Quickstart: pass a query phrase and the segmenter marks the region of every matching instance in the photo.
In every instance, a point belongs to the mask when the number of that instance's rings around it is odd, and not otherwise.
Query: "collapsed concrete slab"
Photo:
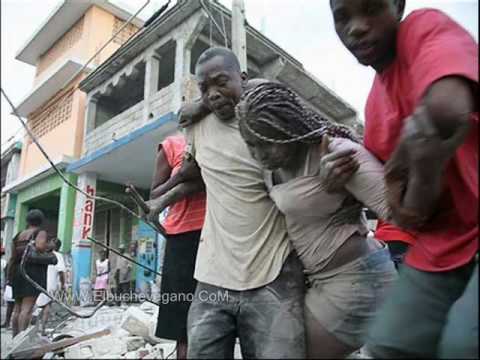
[[[140,336],[145,338],[149,337],[151,323],[150,316],[146,313],[138,308],[130,307],[125,313],[120,325],[121,328],[127,331],[132,335]]]

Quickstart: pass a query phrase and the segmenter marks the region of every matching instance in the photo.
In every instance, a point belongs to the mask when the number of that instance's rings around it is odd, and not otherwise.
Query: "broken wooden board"
[[[104,330],[89,334],[69,339],[63,340],[50,344],[35,346],[25,349],[15,351],[11,353],[8,358],[13,359],[31,359],[42,358],[46,354],[50,352],[57,352],[75,344],[94,338],[103,336],[108,335],[111,333],[110,329],[104,329]]]

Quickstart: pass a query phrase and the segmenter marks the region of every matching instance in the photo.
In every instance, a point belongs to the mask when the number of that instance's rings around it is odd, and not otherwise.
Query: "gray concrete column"
[[[88,100],[87,104],[87,108],[85,114],[86,119],[85,120],[85,133],[84,135],[86,135],[95,129],[95,124],[97,112],[97,106],[98,100],[96,97],[92,97]],[[85,140],[85,136],[84,137]]]
[[[182,103],[183,81],[184,77],[185,61],[186,60],[185,53],[185,44],[186,42],[184,37],[178,37],[176,40],[175,68],[174,81],[174,93],[172,103],[172,112],[177,113],[180,108]]]
[[[154,53],[147,57],[146,62],[145,75],[144,96],[143,119],[144,123],[149,121],[150,107],[150,97],[158,91],[158,87],[160,66],[161,56],[155,53]]]

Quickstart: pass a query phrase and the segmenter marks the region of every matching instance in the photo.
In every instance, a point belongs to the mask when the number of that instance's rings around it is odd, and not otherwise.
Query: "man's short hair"
[[[58,238],[56,238],[55,241],[55,247],[56,251],[59,251],[61,247],[62,243],[60,239]]]
[[[44,222],[45,221],[45,217],[42,211],[38,209],[32,209],[27,213],[26,220],[27,224],[31,226],[41,226]]]
[[[230,49],[223,47],[214,47],[206,50],[201,54],[196,64],[195,69],[200,65],[217,56],[223,57],[225,67],[231,70],[241,72],[241,69],[239,61],[236,55]]]

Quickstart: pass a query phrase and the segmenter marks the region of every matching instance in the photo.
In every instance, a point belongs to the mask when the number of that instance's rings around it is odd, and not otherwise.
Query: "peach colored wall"
[[[78,89],[73,93],[71,116],[46,134],[37,139],[52,160],[55,160],[64,155],[76,158],[80,158],[82,149],[85,106],[86,94]],[[27,137],[24,141],[21,155],[20,172],[21,177],[26,176],[35,172],[48,164],[48,162],[35,144]],[[84,78],[84,75],[79,75],[73,82],[73,86],[77,87],[79,82]]]
[[[96,6],[92,6],[85,15],[86,42],[85,44],[87,53],[91,56],[111,38],[113,32],[115,16],[108,12]],[[121,46],[113,41],[111,41],[94,60],[94,65],[99,65]]]
[[[76,91],[73,101],[72,110],[72,119],[75,126],[74,135],[75,133],[74,142],[74,155],[76,158],[80,158],[82,153],[84,140],[84,131],[86,103],[86,94],[81,91]]]
[[[62,154],[70,156],[74,156],[74,131],[75,125],[71,117],[70,119],[60,124],[54,129],[40,138],[38,140],[41,145],[52,160],[58,159]],[[22,177],[32,173],[43,167],[47,164],[47,161],[41,153],[37,146],[32,142],[28,142],[22,155],[25,154],[22,158],[21,167],[21,175]]]
[[[42,81],[50,71],[60,64],[67,58],[74,58],[86,61],[100,48],[109,40],[113,32],[115,17],[114,15],[96,6],[92,6],[85,12],[82,24],[82,30],[80,39],[75,42],[73,46],[62,52],[55,49],[55,44],[43,55],[42,55],[37,63],[37,73],[34,80],[34,86]],[[94,65],[99,65],[121,46],[113,41],[107,45],[97,57],[93,61]],[[58,53],[57,57],[52,59],[50,55],[53,50]],[[60,38],[56,43],[62,42]],[[76,27],[74,25],[69,31]]]
[[[51,72],[55,68],[68,58],[74,58],[80,60],[87,60],[88,55],[85,51],[86,35],[85,19],[78,21],[66,34],[76,31],[75,28],[81,27],[81,34],[79,39],[62,51],[61,51],[56,47],[64,41],[65,37],[58,39],[54,45],[38,59],[36,66],[37,69],[34,81],[34,86],[44,80]]]
[[[96,6],[91,6],[84,15],[81,38],[70,48],[62,52],[58,52],[58,58],[54,59],[50,56],[42,56],[36,66],[41,66],[42,70],[35,76],[34,85],[39,83],[57,66],[68,58],[74,58],[86,61],[113,35],[115,16]],[[71,114],[70,118],[62,123],[40,138],[39,141],[53,161],[64,155],[79,158],[82,153],[84,129],[84,123],[86,100],[86,94],[77,89],[74,94]],[[26,176],[37,171],[48,163],[36,145],[26,137],[24,141],[21,157],[20,168],[20,177]],[[93,64],[97,66],[106,59],[121,46],[113,41],[94,59]],[[71,83],[77,85],[85,75],[81,75]]]

